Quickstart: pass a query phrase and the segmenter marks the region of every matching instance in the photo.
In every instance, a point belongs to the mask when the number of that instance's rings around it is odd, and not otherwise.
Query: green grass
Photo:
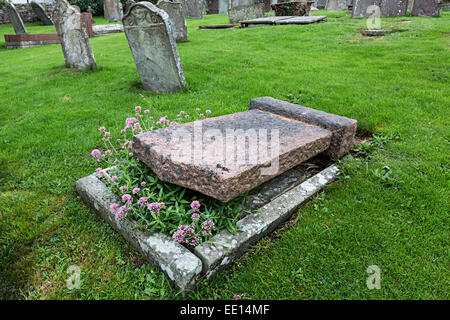
[[[124,126],[124,119],[132,113],[135,104],[151,109],[155,116],[169,115],[173,117],[181,109],[192,112],[198,107],[211,109],[217,115],[246,110],[251,98],[265,96],[293,100],[303,105],[357,119],[359,135],[377,134],[381,142],[360,148],[367,156],[347,159],[343,166],[345,175],[297,212],[288,227],[262,240],[231,268],[189,294],[189,298],[228,299],[234,294],[245,294],[245,298],[268,299],[448,299],[449,269],[449,143],[450,13],[442,12],[440,18],[407,17],[383,20],[383,26],[408,30],[377,39],[362,38],[357,31],[365,25],[365,20],[353,20],[343,12],[330,14],[327,23],[299,26],[283,26],[219,30],[199,30],[197,25],[227,23],[227,16],[214,15],[188,21],[189,41],[178,46],[188,86],[179,94],[153,94],[142,90],[124,33],[90,39],[98,66],[96,71],[78,72],[65,69],[60,45],[13,50],[5,50],[3,35],[14,32],[9,24],[0,27],[0,297],[27,299],[167,299],[181,297],[164,275],[147,264],[141,256],[79,199],[75,191],[74,181],[95,171],[96,165],[88,154],[99,145],[97,128],[103,124],[114,131]],[[81,267],[81,290],[66,289],[67,268],[74,263]],[[381,268],[381,290],[366,289],[367,267],[375,264]],[[54,32],[53,27],[26,25],[32,33]],[[389,175],[383,176],[383,166],[389,166]]]

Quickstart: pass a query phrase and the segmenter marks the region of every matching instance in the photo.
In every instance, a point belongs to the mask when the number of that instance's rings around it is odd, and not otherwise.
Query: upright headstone
[[[172,26],[173,36],[176,41],[188,41],[188,37],[186,21],[183,12],[183,6],[181,2],[171,2],[164,0],[159,2],[157,6],[168,14],[171,22],[172,22]]]
[[[128,0],[125,5],[125,14],[129,11],[130,7],[136,3],[134,0]]]
[[[27,30],[24,24],[22,19],[17,10],[13,4],[7,1],[5,4],[7,13],[9,20],[13,27],[16,34],[26,34]]]
[[[414,3],[412,9],[412,15],[415,16],[432,17],[436,17],[440,15],[440,11],[441,7],[439,0],[414,0]]]
[[[415,0],[408,0],[408,4],[407,11],[410,11],[411,12],[413,7],[414,1]]]
[[[104,17],[110,22],[116,22],[121,21],[123,16],[121,4],[119,0],[104,0]]]
[[[189,18],[192,19],[202,19],[203,17],[201,5],[200,6],[199,0],[186,0],[187,8],[187,13]]]
[[[340,11],[347,10],[349,4],[347,3],[350,1],[346,0],[328,0],[325,7],[327,11]]]
[[[317,0],[315,4],[315,8],[316,7],[319,9],[325,9],[327,2],[327,0]]]
[[[367,18],[374,13],[371,12],[373,11],[367,11],[368,8],[373,5],[380,7],[380,4],[381,0],[354,0],[353,5],[352,14],[352,18]]]
[[[156,92],[177,92],[183,89],[186,84],[184,75],[175,40],[172,32],[168,14],[151,3],[146,1],[137,3],[131,7],[123,19],[124,30],[144,89]]]
[[[62,48],[67,68],[81,69],[96,68],[96,63],[84,22],[82,16],[78,10],[69,4],[67,0],[56,0],[54,16],[54,21],[56,30],[61,43]]]
[[[31,4],[33,11],[41,22],[42,22],[43,25],[53,25],[53,21],[51,19],[48,15],[46,11],[42,6],[42,5],[34,1],[32,1]]]
[[[256,18],[260,18],[264,16],[264,5],[262,4],[257,4],[259,5],[239,6],[233,7],[229,9],[229,23],[232,24],[237,24],[241,21],[248,20]]]
[[[228,0],[219,0],[218,9],[218,13],[221,14],[227,14],[228,12],[229,3]]]
[[[407,11],[408,1],[409,0],[382,0],[381,3],[381,17],[390,17],[405,16]]]

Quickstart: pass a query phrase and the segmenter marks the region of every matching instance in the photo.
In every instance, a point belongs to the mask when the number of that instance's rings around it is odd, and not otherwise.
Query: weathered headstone
[[[440,0],[414,0],[414,3],[412,9],[412,15],[414,16],[433,17],[437,17],[440,15],[440,11],[441,5],[439,1]]]
[[[51,19],[48,15],[46,11],[42,6],[42,5],[34,1],[32,1],[31,4],[31,6],[34,12],[43,25],[53,25],[53,21]]]
[[[327,0],[317,0],[315,6],[316,7],[319,9],[325,9],[327,2]]]
[[[119,0],[104,0],[104,17],[110,22],[116,22],[121,21],[123,16],[121,4]]]
[[[325,7],[327,11],[340,11],[347,10],[349,3],[350,5],[351,4],[351,0],[350,2],[347,0],[328,0]]]
[[[325,152],[331,156],[339,157],[346,153],[353,146],[357,123],[355,120],[304,107],[268,97],[251,99],[250,107],[248,111],[187,123],[134,135],[132,146],[133,153],[153,170],[161,180],[189,188],[223,201],[228,201],[258,186],[320,153]]]
[[[125,14],[129,11],[130,7],[136,3],[134,0],[128,0],[125,5]]]
[[[272,9],[275,11],[275,15],[278,16],[308,16],[311,4],[311,2],[283,2],[285,3],[280,3],[271,5]]]
[[[16,34],[26,34],[27,30],[24,24],[22,19],[17,10],[13,4],[7,1],[5,4],[9,20],[11,23],[13,27]]]
[[[200,6],[199,0],[186,0],[187,12],[188,17],[191,19],[201,19],[203,18],[202,9],[201,4]]]
[[[219,0],[218,9],[218,13],[221,14],[227,14],[228,12],[229,3],[228,0]]]
[[[232,24],[236,24],[240,22],[241,21],[250,19],[259,18],[264,16],[264,6],[263,4],[259,4],[257,5],[241,6],[233,7],[229,9],[229,23]]]
[[[172,23],[172,27],[173,35],[176,41],[188,41],[188,37],[186,21],[183,12],[183,4],[180,2],[171,2],[164,0],[159,2],[157,6],[161,9],[165,11],[168,15]]]
[[[388,17],[405,16],[407,11],[408,1],[409,0],[382,0],[381,3],[381,7],[380,9],[381,13],[381,17]]]
[[[146,1],[137,3],[130,8],[123,20],[124,30],[144,89],[156,92],[179,92],[186,84],[185,79],[171,25],[168,14],[151,3]]]
[[[86,29],[82,16],[78,10],[69,4],[67,0],[56,0],[54,19],[55,27],[60,40],[67,68],[81,69],[92,68],[96,66],[94,55],[91,47]]]
[[[367,11],[368,8],[373,5],[380,7],[380,4],[381,0],[354,0],[353,5],[352,14],[352,18],[367,18],[372,15],[372,11]]]

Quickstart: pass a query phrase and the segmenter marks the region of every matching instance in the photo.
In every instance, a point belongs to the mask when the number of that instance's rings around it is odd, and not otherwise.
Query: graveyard
[[[450,12],[442,10],[437,18],[413,15],[404,2],[401,16],[381,18],[381,28],[369,28],[367,17],[357,18],[360,8],[353,4],[353,14],[341,9],[342,1],[332,1],[323,8],[310,11],[310,3],[295,8],[300,14],[277,4],[271,8],[236,6],[236,20],[227,14],[208,14],[188,3],[189,14],[181,11],[182,4],[127,3],[127,9],[112,0],[105,1],[105,16],[82,15],[78,9],[61,0],[52,14],[39,16],[42,21],[11,23],[0,24],[0,299],[130,299],[159,300],[186,299],[338,299],[448,299],[449,117]],[[198,124],[224,135],[227,128],[279,130],[280,148],[255,165],[225,165],[212,156],[200,165],[185,158],[173,158],[174,136],[195,136]],[[381,289],[369,290],[366,281],[371,265],[381,269]],[[67,287],[68,269],[75,265],[80,271],[81,286],[74,289]],[[275,160],[279,161],[276,173],[256,174]],[[217,138],[191,147],[204,151],[217,143]],[[248,149],[245,140],[241,148],[251,156],[250,137]],[[381,7],[382,14],[392,9]]]

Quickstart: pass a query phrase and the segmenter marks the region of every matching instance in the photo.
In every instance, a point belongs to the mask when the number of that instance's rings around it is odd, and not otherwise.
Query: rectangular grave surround
[[[57,34],[5,34],[4,36],[7,49],[12,48],[27,48],[36,46],[40,46],[50,44],[59,44],[60,42]]]
[[[274,16],[272,17],[267,17],[248,20],[242,21],[240,23],[241,27],[243,28],[251,26],[264,25],[276,25],[299,24],[309,24],[324,21],[326,18],[326,16]]]
[[[269,181],[267,186],[278,191],[278,196],[272,196],[272,200],[259,207],[258,211],[245,217],[238,221],[238,226],[242,232],[230,234],[226,229],[212,237],[209,241],[196,247],[192,252],[181,245],[175,242],[167,235],[160,233],[144,233],[138,230],[132,221],[124,220],[114,220],[114,214],[108,209],[111,204],[119,201],[118,197],[111,192],[96,173],[82,178],[76,182],[76,188],[81,198],[115,230],[121,234],[129,243],[145,256],[150,263],[158,268],[167,275],[174,285],[184,293],[192,289],[205,278],[209,279],[228,266],[243,254],[247,248],[263,237],[269,234],[290,217],[300,205],[337,177],[339,170],[336,165],[331,165],[298,185],[293,186],[293,175],[297,175],[299,181],[305,179],[301,168],[297,168],[290,173],[280,177],[275,181]],[[262,199],[267,195],[261,194]]]

